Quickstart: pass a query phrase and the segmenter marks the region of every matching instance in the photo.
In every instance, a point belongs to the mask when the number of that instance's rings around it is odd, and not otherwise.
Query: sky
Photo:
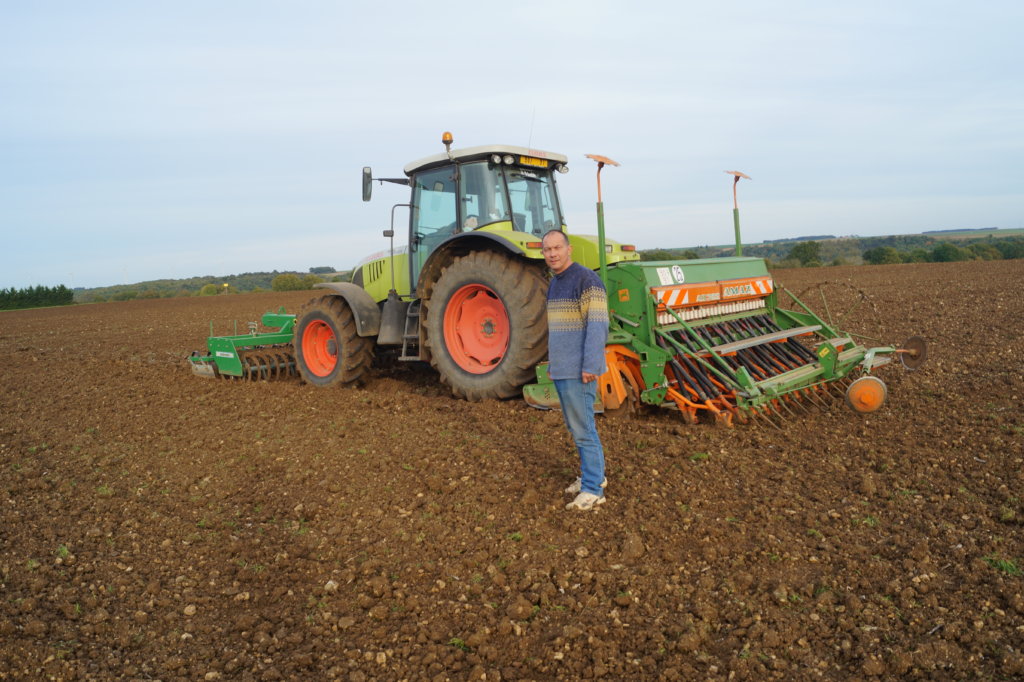
[[[187,0],[0,1],[0,288],[36,286],[94,287],[159,279],[330,266],[342,270],[386,246],[392,204],[408,202],[408,188],[377,184],[372,202],[361,201],[361,167],[371,165],[375,176],[399,177],[405,163],[442,151],[441,132],[452,131],[456,147],[503,143],[567,154],[571,172],[557,177],[569,230],[595,234],[596,167],[585,154],[602,154],[622,164],[601,173],[608,237],[645,249],[732,243],[732,169],[751,176],[738,185],[744,243],[798,236],[903,234],[940,229],[1024,226],[1024,4],[1012,1],[725,2],[721,3],[525,0],[513,3]]]

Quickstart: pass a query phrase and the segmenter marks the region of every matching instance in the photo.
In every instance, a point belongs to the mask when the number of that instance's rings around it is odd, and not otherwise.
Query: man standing
[[[566,493],[575,494],[575,499],[565,507],[570,510],[589,510],[605,501],[603,489],[606,485],[603,449],[596,428],[594,413],[598,377],[605,372],[605,351],[609,322],[605,287],[595,272],[572,261],[572,249],[567,236],[558,229],[546,233],[542,240],[542,250],[546,263],[554,275],[549,286],[547,299],[549,374],[555,385],[566,425],[574,441],[580,458],[581,476],[566,489]]]

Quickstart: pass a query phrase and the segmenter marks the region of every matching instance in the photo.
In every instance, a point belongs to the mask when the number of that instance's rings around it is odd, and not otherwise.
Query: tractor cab
[[[409,164],[404,168],[412,186],[409,244],[412,282],[416,282],[426,260],[439,245],[459,234],[477,231],[509,237],[517,250],[525,247],[524,239],[535,241],[549,230],[565,228],[555,184],[554,171],[566,172],[566,156],[511,146],[483,146],[434,155]]]
[[[543,261],[539,240],[548,231],[554,229],[566,230],[566,223],[556,187],[556,173],[568,173],[568,158],[562,154],[508,145],[489,145],[451,150],[451,137],[443,137],[447,150],[407,164],[404,169],[406,178],[373,178],[369,168],[363,170],[363,200],[369,200],[371,183],[375,180],[411,186],[407,248],[394,250],[388,266],[384,268],[382,254],[374,254],[357,266],[356,281],[378,301],[384,301],[392,289],[401,297],[415,298],[424,296],[434,278],[433,268],[440,267],[448,257],[436,252],[457,249],[465,250],[494,249],[529,260]],[[569,235],[576,260],[591,268],[598,268],[598,246],[595,236]],[[632,247],[609,242],[609,262],[639,258]],[[387,233],[393,236],[400,232],[393,228]]]

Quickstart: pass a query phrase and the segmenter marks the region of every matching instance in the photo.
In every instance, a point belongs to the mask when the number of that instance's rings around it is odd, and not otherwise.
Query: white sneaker
[[[577,477],[565,490],[565,493],[575,495],[579,493],[582,489],[582,482],[581,477]],[[600,486],[603,490],[607,485],[607,479],[605,478],[602,482]]]
[[[596,506],[604,503],[606,499],[604,495],[596,495],[586,492],[580,492],[573,501],[566,505],[566,510],[576,510],[587,511],[592,509]]]

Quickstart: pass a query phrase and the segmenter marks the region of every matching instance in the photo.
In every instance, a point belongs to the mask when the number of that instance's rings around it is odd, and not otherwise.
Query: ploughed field
[[[557,414],[535,411],[520,401],[470,403],[449,398],[428,367],[376,370],[365,388],[320,390],[294,381],[251,383],[206,380],[190,374],[183,357],[204,345],[211,319],[222,334],[280,305],[295,312],[311,292],[142,301],[0,313],[0,678],[5,679],[581,679],[1020,679],[1024,674],[1024,441],[1021,261],[779,270],[777,280],[796,292],[821,280],[851,284],[873,296],[888,344],[918,333],[930,340],[927,364],[913,374],[896,365],[878,370],[890,389],[887,405],[870,416],[855,415],[838,399],[827,412],[814,407],[778,428],[760,422],[734,428],[688,427],[669,411],[598,421],[608,456],[608,502],[593,513],[566,512],[563,490],[576,474],[575,456]]]

